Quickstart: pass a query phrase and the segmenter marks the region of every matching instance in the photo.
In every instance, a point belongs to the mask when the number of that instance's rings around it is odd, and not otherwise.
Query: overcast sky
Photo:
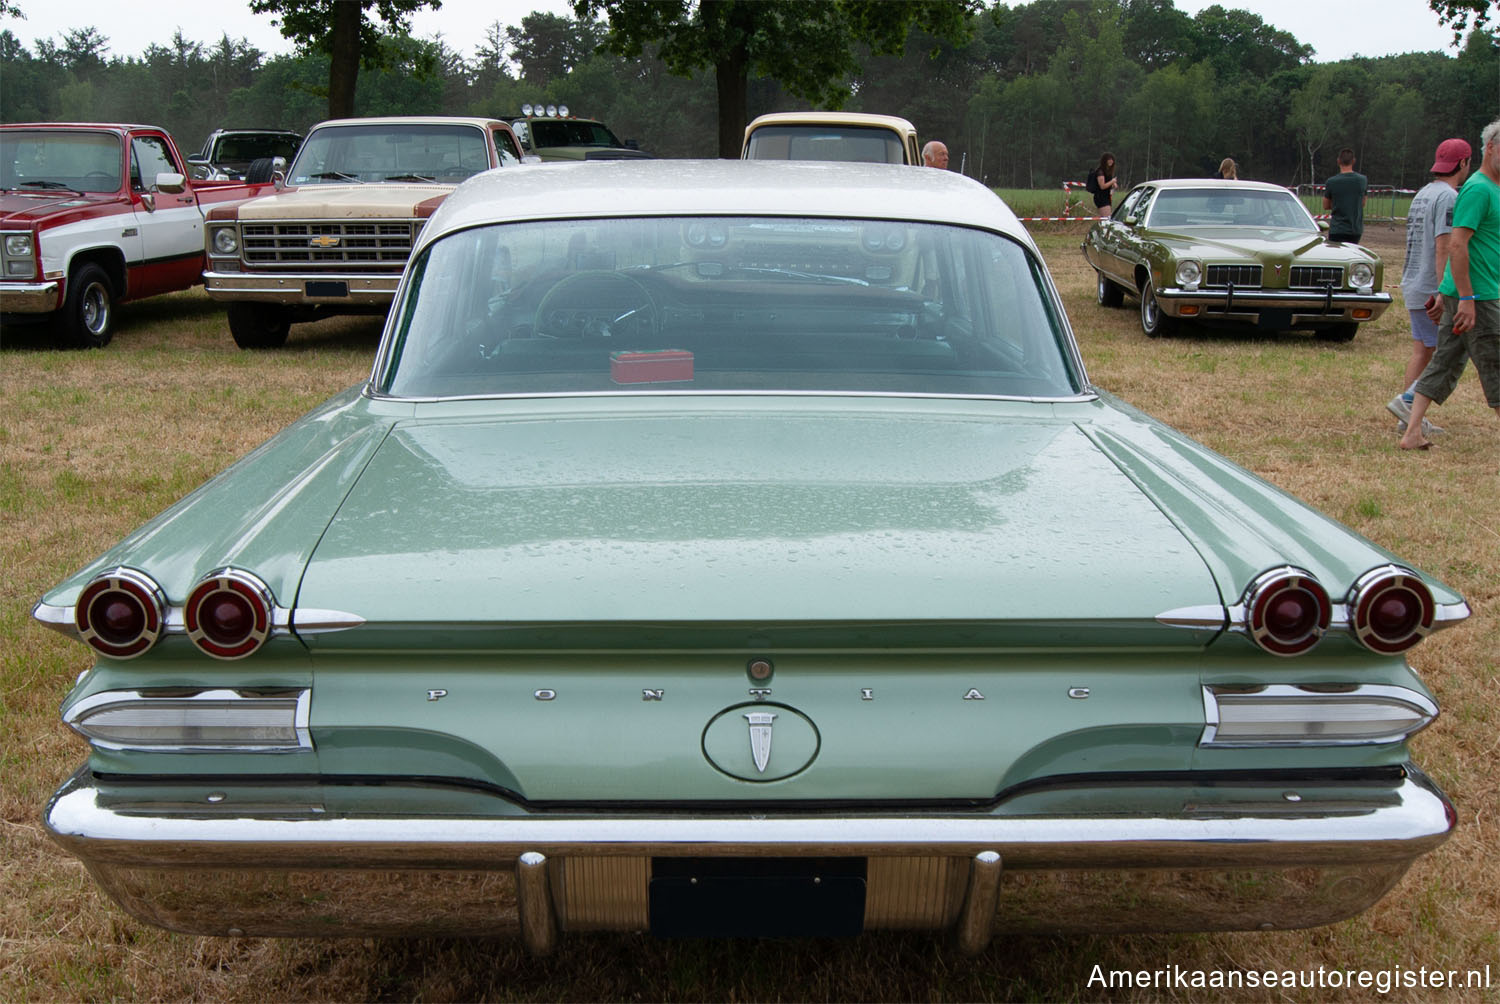
[[[213,45],[225,32],[235,39],[243,37],[268,54],[287,52],[292,48],[264,16],[252,15],[245,0],[193,0],[161,4],[140,0],[16,0],[26,19],[0,18],[0,27],[7,28],[30,48],[37,37],[60,40],[63,31],[92,25],[108,38],[111,55],[138,56],[152,43],[166,44],[178,27],[188,39]],[[1445,51],[1454,55],[1451,30],[1441,27],[1425,0],[1176,0],[1176,7],[1191,15],[1217,1],[1226,7],[1246,9],[1315,48],[1317,61],[1335,61],[1355,55],[1375,56],[1414,51]],[[514,25],[534,9],[571,15],[567,0],[444,0],[440,10],[418,12],[413,21],[414,35],[429,39],[440,35],[447,45],[469,57],[491,22]]]

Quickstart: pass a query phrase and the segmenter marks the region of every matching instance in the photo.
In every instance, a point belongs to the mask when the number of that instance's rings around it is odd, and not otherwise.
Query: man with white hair
[[[1436,351],[1416,383],[1407,428],[1399,443],[1402,450],[1429,449],[1432,444],[1422,433],[1422,421],[1431,402],[1444,403],[1456,385],[1468,360],[1473,359],[1487,403],[1500,419],[1500,118],[1485,127],[1481,137],[1482,163],[1461,188],[1454,202],[1448,264],[1433,313],[1441,309]]]
[[[940,141],[934,140],[925,144],[921,152],[924,166],[947,170],[949,159],[948,149],[945,144]]]

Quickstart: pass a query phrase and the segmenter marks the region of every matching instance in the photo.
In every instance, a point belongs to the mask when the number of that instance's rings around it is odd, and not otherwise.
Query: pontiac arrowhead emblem
[[[777,715],[769,712],[753,712],[743,714],[749,723],[750,743],[757,772],[764,772],[771,753],[772,733],[773,723]]]

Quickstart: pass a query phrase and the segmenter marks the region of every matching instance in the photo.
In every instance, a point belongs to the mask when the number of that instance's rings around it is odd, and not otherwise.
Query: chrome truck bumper
[[[208,271],[204,273],[205,290],[211,298],[222,301],[253,301],[293,306],[343,306],[365,308],[390,306],[401,277],[401,272],[375,274],[249,273]]]
[[[33,314],[54,312],[60,305],[61,285],[59,281],[38,282],[0,282],[0,313]]]
[[[696,888],[695,869],[732,861],[797,872],[815,900],[821,862],[855,863],[859,886],[855,929],[952,929],[966,951],[983,949],[993,932],[1105,932],[1309,927],[1341,920],[1375,903],[1417,857],[1442,843],[1455,823],[1453,808],[1424,775],[1409,766],[1397,778],[1286,789],[1284,784],[1142,787],[1144,812],[1089,813],[1089,804],[1120,804],[1119,787],[1022,795],[976,811],[867,813],[728,811],[685,813],[531,811],[493,795],[403,784],[281,786],[115,784],[81,770],[56,793],[45,812],[46,827],[120,905],[141,920],[191,934],[276,936],[520,936],[533,952],[547,952],[562,931],[663,929],[658,884],[681,880]],[[493,814],[476,814],[475,806],[492,800]],[[726,888],[705,878],[704,895]],[[747,896],[722,900],[731,913]]]

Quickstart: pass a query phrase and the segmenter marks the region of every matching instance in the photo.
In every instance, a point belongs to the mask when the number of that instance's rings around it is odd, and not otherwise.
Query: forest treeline
[[[1319,62],[1313,49],[1249,12],[1215,5],[1189,17],[1167,0],[1036,0],[1027,4],[987,8],[971,16],[966,41],[946,42],[914,28],[900,56],[868,56],[847,84],[846,109],[903,115],[915,122],[922,137],[947,141],[952,166],[995,187],[1038,188],[1081,177],[1104,149],[1114,152],[1125,180],[1212,174],[1223,156],[1239,161],[1241,176],[1292,184],[1320,180],[1334,171],[1337,149],[1351,145],[1373,184],[1415,188],[1425,181],[1436,142],[1451,135],[1476,139],[1500,109],[1500,46],[1494,33],[1475,29],[1456,55],[1436,52]],[[535,12],[513,27],[494,22],[467,58],[443,40],[388,34],[381,37],[382,66],[360,71],[354,104],[359,115],[426,114],[515,115],[523,103],[554,102],[608,122],[616,132],[662,157],[712,157],[716,149],[716,94],[712,69],[690,79],[671,75],[651,52],[630,60],[598,50],[604,24]],[[137,55],[119,55],[96,28],[82,27],[25,45],[15,33],[25,22],[12,20],[0,34],[0,117],[5,121],[85,120],[146,122],[165,126],[191,152],[214,127],[306,128],[327,116],[328,59],[317,53],[270,55],[227,35],[210,45],[175,35]],[[768,78],[750,80],[749,114],[806,107]]]

